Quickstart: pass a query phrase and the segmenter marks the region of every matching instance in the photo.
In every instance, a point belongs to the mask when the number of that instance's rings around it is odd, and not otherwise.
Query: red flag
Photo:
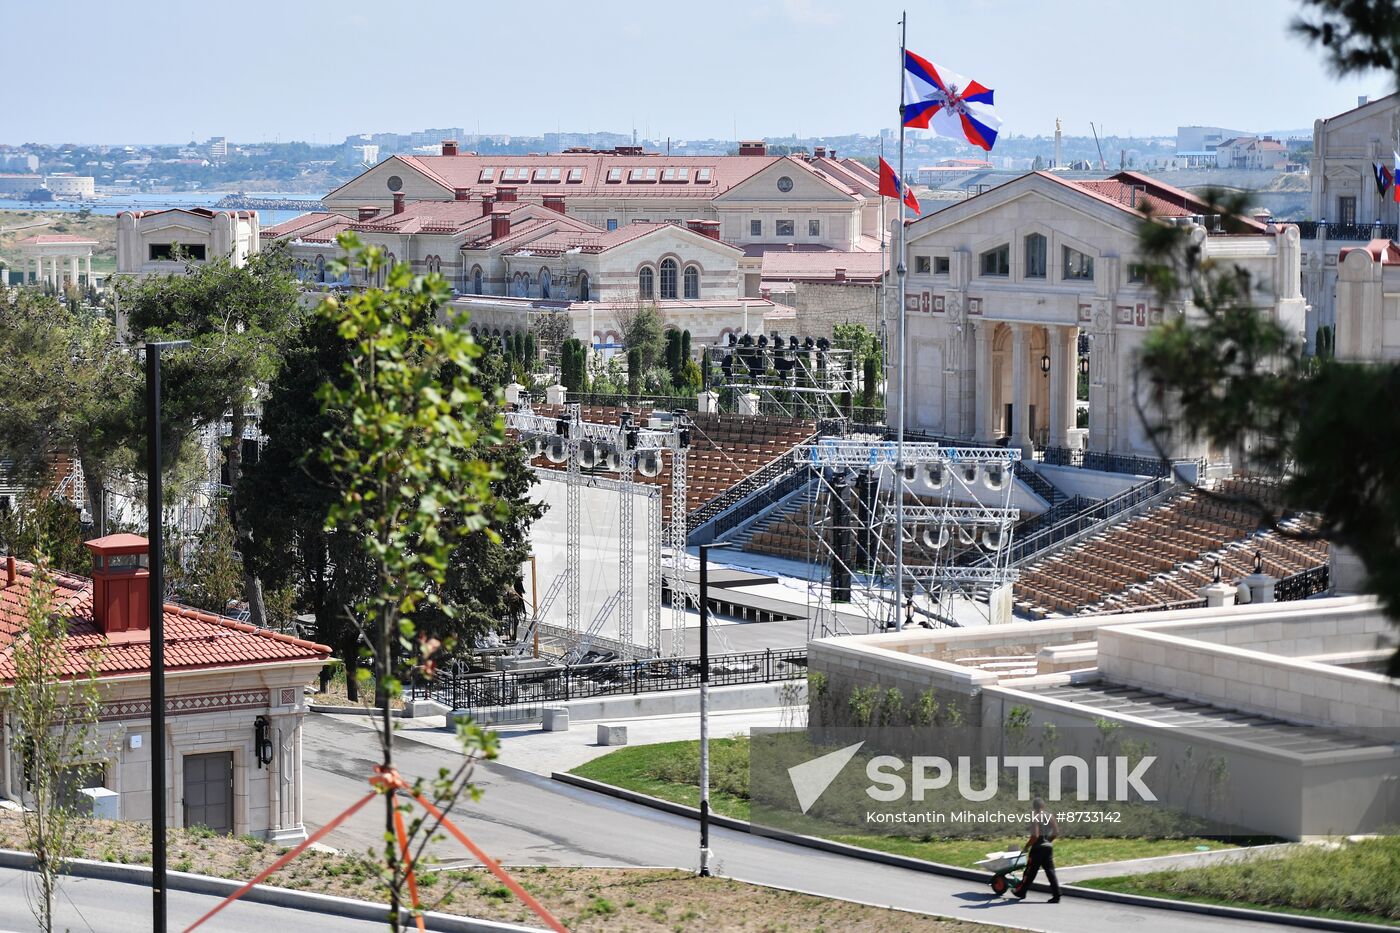
[[[879,192],[881,196],[899,199],[917,214],[921,214],[920,206],[912,191],[906,190],[896,172],[881,156],[879,162]]]

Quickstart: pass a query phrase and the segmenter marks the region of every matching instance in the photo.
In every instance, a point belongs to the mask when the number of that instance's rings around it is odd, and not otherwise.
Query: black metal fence
[[[1118,454],[1106,452],[1053,446],[1044,448],[1043,461],[1046,465],[1069,466],[1100,471],[1152,477],[1165,477],[1172,473],[1172,464],[1157,458]]]
[[[721,528],[717,526],[716,536],[728,531],[744,519],[723,515],[760,490],[764,490],[761,501],[743,509],[744,515],[751,514],[754,509],[761,509],[794,490],[807,479],[807,466],[794,460],[790,455],[785,454],[772,461],[757,471],[748,475],[721,494],[687,515],[686,520],[687,531],[692,532],[719,516],[728,519],[730,523]],[[786,490],[771,499],[772,491],[763,489],[770,484],[774,487],[783,486]]]
[[[1330,565],[1324,564],[1278,580],[1275,589],[1275,600],[1280,602],[1301,600],[1326,592],[1330,585]]]
[[[610,662],[526,670],[465,674],[441,674],[431,682],[412,685],[405,690],[411,699],[431,699],[475,716],[490,711],[484,718],[494,721],[522,721],[538,715],[544,706],[587,698],[694,689],[700,686],[701,665],[697,657]],[[714,655],[710,659],[710,686],[769,683],[805,678],[807,660],[805,648]]]
[[[1377,224],[1355,223],[1351,224],[1329,223],[1322,221],[1288,221],[1299,229],[1301,239],[1308,240],[1322,238],[1337,240],[1369,240],[1374,238],[1395,239],[1397,235],[1397,224]]]
[[[714,538],[719,538],[789,495],[808,485],[812,480],[812,475],[806,465],[797,465],[778,480],[742,502],[742,508],[736,504],[717,518],[714,527]]]

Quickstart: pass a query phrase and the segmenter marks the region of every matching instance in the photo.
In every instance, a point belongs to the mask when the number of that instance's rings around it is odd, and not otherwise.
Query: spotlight
[[[564,437],[557,435],[550,439],[545,450],[545,456],[551,463],[558,464],[564,463],[568,456],[568,447]]]
[[[949,539],[948,531],[946,526],[925,525],[922,530],[921,540],[926,548],[937,550],[946,546]]]
[[[658,450],[646,450],[638,457],[637,466],[637,471],[643,476],[651,478],[658,476],[662,469],[661,456]]]
[[[601,469],[608,472],[621,472],[622,466],[622,458],[619,452],[613,449],[609,448],[605,452],[601,464]]]
[[[544,453],[546,446],[546,441],[544,437],[540,435],[530,435],[525,439],[524,444],[528,457],[531,459],[537,458]]]
[[[579,463],[582,468],[591,470],[597,467],[603,456],[603,452],[598,443],[586,440],[580,443],[578,450]]]
[[[982,533],[982,545],[984,549],[995,552],[1001,550],[1005,542],[1005,536],[1003,530],[999,528],[991,529],[989,528]]]
[[[959,526],[957,533],[957,538],[959,545],[966,547],[976,544],[975,530],[969,528],[965,526]]]
[[[988,466],[984,474],[983,481],[988,489],[994,491],[999,491],[1005,487],[1007,479],[1007,472],[1005,466],[998,464]]]
[[[912,483],[917,481],[918,475],[918,469],[916,464],[910,463],[903,466],[903,475],[906,482]]]
[[[927,482],[933,489],[938,490],[942,489],[946,485],[947,479],[946,467],[940,463],[930,463],[927,468]]]
[[[961,477],[966,484],[971,485],[976,483],[979,477],[980,471],[979,465],[975,463],[967,463],[959,467]]]

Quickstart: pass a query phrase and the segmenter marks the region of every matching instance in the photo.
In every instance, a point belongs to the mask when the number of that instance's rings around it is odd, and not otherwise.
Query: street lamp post
[[[699,597],[700,631],[699,637],[700,671],[699,701],[700,705],[700,858],[699,876],[710,877],[709,816],[709,741],[708,718],[708,686],[710,676],[708,630],[709,619],[708,600],[708,553],[713,548],[728,547],[727,543],[699,545]]]
[[[167,836],[165,754],[165,704],[163,622],[163,504],[161,438],[161,384],[160,355],[162,350],[188,346],[190,341],[146,342],[146,397],[148,480],[149,615],[151,668],[151,726],[152,860],[153,928],[156,933],[165,933],[167,926],[166,898]]]

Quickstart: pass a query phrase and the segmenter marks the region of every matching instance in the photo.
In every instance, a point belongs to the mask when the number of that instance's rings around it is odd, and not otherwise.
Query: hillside
[[[116,217],[96,214],[81,219],[76,213],[21,210],[0,210],[0,262],[17,271],[21,268],[20,254],[14,243],[30,236],[45,234],[66,234],[88,236],[100,244],[94,252],[92,264],[94,273],[110,273],[116,270],[116,246],[117,226]]]

